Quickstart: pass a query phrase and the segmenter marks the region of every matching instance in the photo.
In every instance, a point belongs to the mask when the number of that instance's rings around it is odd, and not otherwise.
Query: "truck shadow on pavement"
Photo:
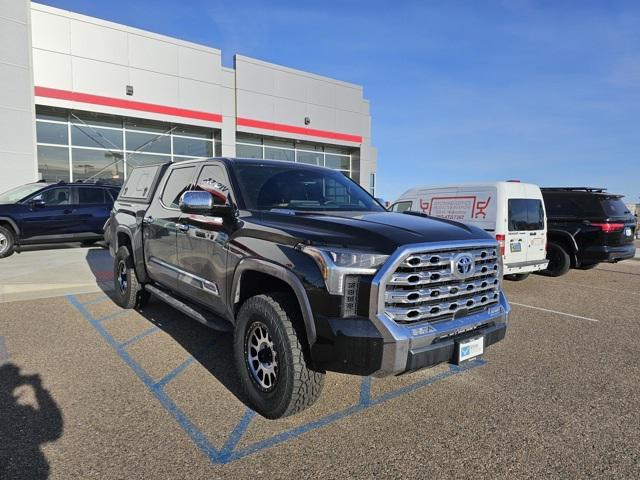
[[[152,324],[156,326],[174,340],[225,387],[231,393],[242,403],[249,407],[248,400],[245,396],[235,370],[233,352],[233,334],[216,331],[186,316],[160,301],[152,297],[149,303],[143,308],[135,310]]]
[[[63,431],[63,418],[61,410],[51,395],[43,386],[39,375],[23,375],[18,366],[12,363],[0,364],[0,479],[46,479],[49,475],[49,464],[41,448],[42,444],[60,439]],[[37,407],[32,405],[34,399]]]

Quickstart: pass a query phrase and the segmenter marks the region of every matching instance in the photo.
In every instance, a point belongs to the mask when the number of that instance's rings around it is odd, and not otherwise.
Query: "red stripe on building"
[[[218,114],[204,112],[160,105],[128,100],[107,97],[89,94],[36,86],[35,91],[36,96],[59,99],[78,102],[141,111],[194,119],[216,122],[222,123],[222,116]]]
[[[353,142],[362,143],[362,137],[360,136],[336,132],[325,131],[289,125],[237,117],[237,125],[242,126],[268,130],[304,135]]]

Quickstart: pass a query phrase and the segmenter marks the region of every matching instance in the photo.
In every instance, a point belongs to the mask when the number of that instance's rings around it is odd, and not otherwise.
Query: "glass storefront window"
[[[258,145],[262,145],[262,138],[258,136],[249,134],[241,133],[238,132],[236,135],[236,140],[238,143],[242,143]]]
[[[145,132],[156,133],[168,133],[171,131],[172,127],[170,123],[142,119],[138,119],[124,118],[124,125],[125,129],[130,130],[137,130]]]
[[[211,157],[213,154],[213,150],[212,141],[179,137],[173,136],[173,151],[174,155],[198,157]]]
[[[123,124],[122,117],[92,112],[70,111],[70,121],[74,124],[84,125],[99,126],[122,129]]]
[[[297,151],[297,162],[302,163],[323,166],[324,160],[324,156],[322,152],[317,152]]]
[[[265,159],[283,160],[288,161],[295,162],[295,151],[293,150],[280,149],[280,148],[265,147],[264,152]]]
[[[51,123],[43,122],[36,122],[36,130],[38,142],[43,143],[53,144],[68,145],[68,129],[66,124]]]
[[[139,151],[153,153],[160,153],[171,154],[171,137],[169,136],[134,132],[126,131],[126,149],[129,151]]]
[[[350,170],[350,156],[345,156],[330,154],[326,154],[325,161],[325,166],[329,168],[344,170]]]
[[[43,180],[50,182],[66,181],[70,181],[69,158],[69,151],[67,147],[37,146],[38,164],[38,168]]]
[[[64,109],[53,107],[40,106],[36,106],[36,118],[39,120],[46,120],[62,122],[68,122],[68,111]]]
[[[261,146],[248,145],[238,144],[236,148],[236,155],[240,158],[245,158],[262,159],[263,150]]]
[[[293,140],[282,139],[270,138],[264,138],[264,145],[267,146],[286,148],[290,148],[291,149],[295,148],[295,144]]]
[[[123,182],[123,170],[124,158],[122,153],[78,148],[72,148],[72,165],[74,181],[81,180],[101,180],[110,183],[115,183],[119,184]]]
[[[100,148],[111,150],[122,150],[123,146],[122,131],[88,126],[84,125],[73,125],[71,130],[72,142],[73,146]]]
[[[205,139],[212,139],[212,133],[210,129],[204,127],[200,127],[181,125],[176,125],[172,131],[174,135],[183,136],[193,137]]]

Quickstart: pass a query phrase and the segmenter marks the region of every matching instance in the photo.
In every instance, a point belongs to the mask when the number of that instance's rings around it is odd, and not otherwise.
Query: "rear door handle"
[[[189,225],[185,224],[178,224],[177,226],[180,231],[187,232],[189,229]]]
[[[66,209],[65,211],[64,209],[64,214],[70,214],[74,211],[70,209]]]

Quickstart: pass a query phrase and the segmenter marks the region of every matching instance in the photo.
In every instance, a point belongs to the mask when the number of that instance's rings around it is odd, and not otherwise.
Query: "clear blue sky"
[[[108,1],[43,0],[47,4],[216,47],[223,51],[223,64],[230,66],[236,53],[364,85],[365,97],[372,101],[373,141],[379,152],[378,195],[391,201],[413,184],[442,184],[515,178],[544,185],[600,185],[627,196],[627,200],[640,203],[640,1],[532,1],[358,1],[288,2],[231,0],[219,1],[112,0]]]

